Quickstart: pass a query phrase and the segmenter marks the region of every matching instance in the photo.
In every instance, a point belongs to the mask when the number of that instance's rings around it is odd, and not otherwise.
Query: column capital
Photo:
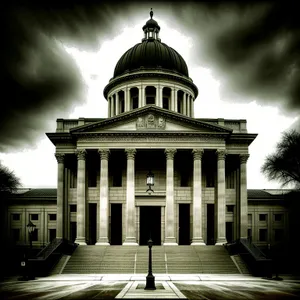
[[[170,160],[174,159],[174,156],[177,151],[175,148],[168,148],[163,152],[165,152],[167,160],[171,159]]]
[[[246,163],[250,155],[248,154],[241,154],[239,155],[240,159],[240,163]]]
[[[194,160],[201,160],[204,152],[204,149],[200,148],[195,148],[197,149],[193,149],[192,152]]]
[[[58,163],[64,163],[65,154],[63,153],[56,153],[54,154]]]
[[[100,148],[99,147],[98,152],[100,155],[101,160],[108,160],[110,152],[110,150],[108,149],[104,149]]]
[[[76,151],[77,159],[80,160],[85,160],[87,152],[85,149],[79,149],[77,150]]]
[[[125,152],[127,156],[127,159],[131,159],[133,160],[135,158],[136,150],[135,148],[129,148],[125,149]]]
[[[227,154],[226,150],[221,149],[217,149],[216,153],[217,155],[217,159],[220,160],[225,160],[226,154]]]

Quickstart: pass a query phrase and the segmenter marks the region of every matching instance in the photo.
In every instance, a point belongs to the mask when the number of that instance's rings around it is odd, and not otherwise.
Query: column
[[[86,150],[77,150],[76,154],[77,154],[78,165],[77,174],[77,236],[75,242],[79,244],[80,245],[86,245],[85,226],[86,225],[85,221],[86,213],[85,190],[85,185],[86,177],[85,179],[86,167],[86,161],[85,163],[86,155]]]
[[[174,98],[174,104],[173,111],[178,112],[178,90],[175,89]]]
[[[240,238],[247,238],[248,221],[247,192],[247,161],[249,157],[249,154],[241,154],[240,157],[240,213]]]
[[[217,238],[216,245],[222,245],[227,242],[226,239],[225,230],[226,226],[225,213],[225,203],[226,205],[225,196],[225,154],[226,156],[225,150],[218,150],[216,151],[217,157],[217,177],[218,181],[217,186],[217,198],[215,202],[216,204],[216,215],[217,219],[215,223],[216,223],[217,227],[216,229],[217,234]]]
[[[174,156],[176,152],[176,149],[168,148],[170,149],[165,149],[166,159],[166,197],[165,220],[165,236],[164,245],[178,245],[176,241],[175,234],[175,227],[174,204]]]
[[[187,94],[188,93],[184,93],[183,96],[183,114],[186,115],[187,115],[186,107],[187,108],[186,106]]]
[[[115,102],[116,111],[116,115],[120,114],[120,106],[119,97],[119,93],[117,92],[116,91],[115,98],[116,96],[115,100],[116,104]]]
[[[100,197],[98,206],[99,212],[99,237],[96,245],[109,245],[109,240],[108,236],[109,228],[109,208],[108,185],[108,162],[110,150],[106,149],[99,149],[98,152],[100,155],[101,162],[100,165]]]
[[[139,90],[138,102],[138,106],[139,108],[143,106],[142,99],[142,86],[138,88]]]
[[[130,88],[126,88],[125,95],[126,93],[125,108],[125,112],[126,112],[130,111],[131,104],[130,93]]]
[[[191,117],[194,118],[194,101],[192,96],[191,99]]]
[[[56,237],[59,238],[63,238],[64,236],[63,225],[64,227],[64,174],[64,162],[65,154],[61,153],[55,153],[55,156],[57,160],[58,165],[57,182],[57,208],[56,229]]]
[[[202,158],[204,150],[202,149],[193,149],[192,153],[193,153],[194,164],[193,175],[193,237],[191,245],[205,245],[202,235],[202,163]]]
[[[156,92],[155,103],[156,106],[160,107],[159,91],[159,84],[156,88]]]
[[[113,117],[114,117],[115,113],[115,95],[112,95],[111,98],[111,112],[110,116]]]
[[[111,117],[111,98],[112,97],[108,96],[108,117]]]
[[[141,100],[142,106],[145,106],[146,105],[145,94],[145,89],[146,87],[142,85],[141,86]]]
[[[127,177],[126,200],[126,237],[124,242],[123,245],[137,245],[136,239],[135,220],[135,159],[136,149],[130,148],[132,149],[125,149],[125,150],[127,157]]]
[[[163,107],[163,87],[159,86],[159,98],[160,102],[158,103],[160,103],[159,106],[162,107]]]
[[[187,116],[190,116],[190,95],[187,95]]]
[[[174,111],[175,103],[175,96],[176,92],[175,88],[172,88],[171,91],[171,97],[170,110],[173,111]]]

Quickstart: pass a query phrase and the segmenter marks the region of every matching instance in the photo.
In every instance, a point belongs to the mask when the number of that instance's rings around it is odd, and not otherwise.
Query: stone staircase
[[[198,273],[225,274],[239,274],[240,272],[230,257],[226,249],[222,246],[152,246],[152,266],[153,274],[194,274]],[[148,252],[149,250],[147,246],[78,246],[74,253],[68,261],[62,272],[64,274],[146,274],[148,270]]]

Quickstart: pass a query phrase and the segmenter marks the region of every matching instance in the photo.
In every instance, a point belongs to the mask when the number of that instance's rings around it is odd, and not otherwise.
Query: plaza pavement
[[[63,300],[86,299],[178,299],[204,299],[208,300],[219,299],[226,299],[230,300],[241,299],[271,299],[300,299],[300,278],[285,276],[280,276],[283,280],[279,281],[245,275],[240,275],[196,274],[191,275],[173,274],[160,274],[155,277],[156,290],[152,291],[144,290],[147,274],[107,274],[103,275],[99,274],[91,274],[85,275],[72,274],[68,275],[55,275],[47,277],[43,277],[28,281],[19,281],[17,277],[9,278],[0,283],[0,299],[22,300],[25,299],[48,300],[65,299]]]

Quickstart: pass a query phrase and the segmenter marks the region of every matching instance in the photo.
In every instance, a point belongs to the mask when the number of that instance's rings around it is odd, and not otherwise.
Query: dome
[[[138,43],[123,54],[116,65],[114,72],[114,77],[119,76],[127,72],[133,71],[137,71],[140,69],[151,69],[160,68],[169,71],[177,73],[189,77],[187,65],[183,58],[177,51],[165,44],[156,39],[145,39],[142,43]]]
[[[180,54],[172,48],[161,42],[159,37],[160,27],[157,22],[153,18],[153,12],[151,8],[150,18],[142,28],[146,37],[139,43],[125,52],[119,60],[114,71],[114,78],[115,78],[128,72],[151,69],[161,69],[168,72],[171,72],[188,77],[188,69],[186,63]]]

